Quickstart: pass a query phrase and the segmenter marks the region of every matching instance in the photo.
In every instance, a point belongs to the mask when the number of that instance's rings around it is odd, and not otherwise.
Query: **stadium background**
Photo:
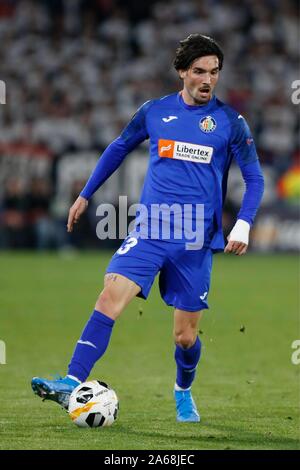
[[[297,203],[300,191],[299,122],[297,118],[297,107],[291,100],[293,81],[299,78],[299,49],[297,1],[270,0],[265,2],[254,0],[199,1],[195,0],[158,2],[99,0],[40,0],[0,0],[1,79],[6,83],[6,104],[0,106],[0,245],[2,249],[13,248],[62,249],[107,246],[95,237],[96,207],[99,202],[108,202],[118,206],[118,195],[127,195],[129,204],[137,202],[148,161],[146,143],[127,159],[120,169],[96,195],[83,222],[72,236],[66,236],[65,225],[68,208],[80,191],[103,149],[117,136],[140,105],[149,99],[179,90],[180,83],[171,65],[177,42],[192,32],[200,32],[216,37],[225,51],[225,64],[216,94],[246,117],[253,132],[265,175],[266,187],[263,204],[252,234],[252,250],[297,250],[300,246],[300,233]],[[231,227],[238,209],[243,191],[243,183],[238,170],[232,169],[224,221],[225,230]]]
[[[299,388],[300,356],[292,345],[299,337],[299,258],[295,255],[300,246],[299,227],[299,173],[298,109],[291,99],[293,82],[299,79],[298,35],[299,15],[296,0],[151,1],[74,0],[0,0],[0,79],[6,83],[6,103],[0,106],[0,449],[299,449]],[[94,197],[87,214],[72,236],[66,234],[65,227],[68,210],[104,148],[120,131],[143,101],[176,91],[181,86],[171,64],[176,43],[192,31],[216,36],[225,51],[225,61],[216,95],[238,109],[247,119],[253,132],[264,171],[267,190],[252,233],[251,253],[242,258],[220,254],[215,257],[209,302],[211,307],[202,320],[199,333],[203,344],[201,362],[192,392],[203,416],[200,426],[177,426],[172,395],[175,370],[173,356],[172,309],[162,303],[156,282],[146,303],[135,299],[115,325],[109,350],[93,370],[92,377],[111,383],[120,398],[120,417],[112,428],[88,431],[76,429],[56,404],[42,402],[31,393],[31,377],[64,373],[80,331],[92,312],[107,264],[118,240],[109,242],[98,240],[95,233],[96,207],[99,202],[118,203],[119,194],[128,195],[128,203],[137,202],[148,159],[146,144],[130,155],[119,170]],[[237,212],[243,191],[243,183],[237,169],[232,168],[224,221],[225,231],[229,229]]]

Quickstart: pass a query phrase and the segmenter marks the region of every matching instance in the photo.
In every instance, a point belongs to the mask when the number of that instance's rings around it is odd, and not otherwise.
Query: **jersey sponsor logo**
[[[173,151],[173,147],[172,143],[166,146],[162,146],[160,150],[161,150],[161,154],[164,154],[164,156],[167,156],[166,152],[168,152],[169,155],[169,151]]]
[[[200,145],[189,143],[177,141],[163,139],[159,139],[158,144],[158,153],[160,157],[166,158],[170,158],[198,163],[210,164],[213,152],[213,148],[208,146]]]
[[[178,119],[178,117],[173,115],[170,115],[170,116],[162,118],[163,121],[167,123],[175,119]]]
[[[206,116],[200,120],[199,125],[200,129],[204,132],[207,133],[213,132],[216,128],[217,124],[215,119],[211,116]]]

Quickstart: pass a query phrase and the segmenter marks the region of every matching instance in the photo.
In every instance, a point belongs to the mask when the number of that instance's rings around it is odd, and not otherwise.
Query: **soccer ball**
[[[70,396],[68,411],[73,422],[80,427],[96,427],[111,426],[117,418],[119,403],[116,393],[106,383],[95,380],[91,381],[85,382],[75,388]]]

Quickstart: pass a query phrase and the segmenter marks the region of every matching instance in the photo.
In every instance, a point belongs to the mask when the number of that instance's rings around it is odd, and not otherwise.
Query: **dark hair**
[[[195,59],[209,55],[216,55],[219,60],[219,69],[222,69],[224,55],[221,49],[217,43],[213,38],[196,33],[197,34],[192,34],[180,42],[180,46],[177,48],[175,58],[173,64],[176,70],[187,70]]]

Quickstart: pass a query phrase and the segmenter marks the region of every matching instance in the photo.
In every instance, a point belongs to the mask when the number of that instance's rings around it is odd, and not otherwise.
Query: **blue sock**
[[[78,341],[71,360],[68,371],[68,375],[78,378],[82,382],[86,381],[95,363],[106,351],[112,331],[114,320],[101,313],[96,310],[95,309],[82,333],[80,340]]]
[[[196,367],[199,361],[201,353],[201,342],[198,336],[196,341],[192,347],[185,349],[178,345],[176,345],[175,354],[175,359],[177,366],[177,371],[176,384],[181,388],[186,389],[190,387],[195,377]]]

